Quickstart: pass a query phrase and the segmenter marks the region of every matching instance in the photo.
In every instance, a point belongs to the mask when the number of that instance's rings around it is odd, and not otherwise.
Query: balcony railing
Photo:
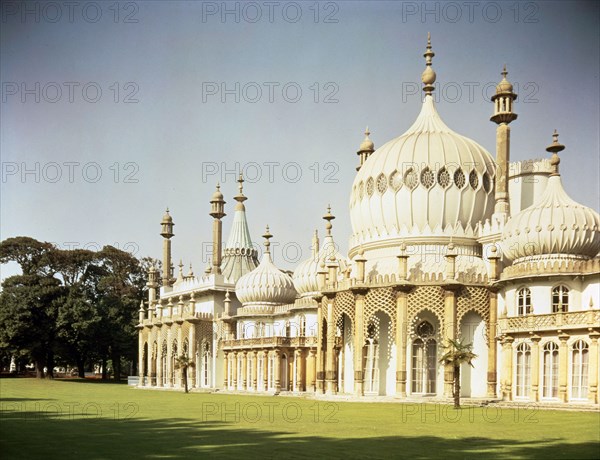
[[[548,314],[532,314],[518,317],[500,318],[498,321],[497,335],[518,332],[528,332],[576,329],[596,327],[600,324],[600,310],[589,310],[585,311],[563,312]]]
[[[266,337],[241,339],[225,340],[222,343],[224,348],[230,348],[234,349],[241,348],[263,348],[286,347],[311,347],[316,346],[317,341],[317,337]]]

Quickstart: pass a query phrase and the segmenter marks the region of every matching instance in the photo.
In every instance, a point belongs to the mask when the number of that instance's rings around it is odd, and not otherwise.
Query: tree
[[[0,243],[0,264],[5,264],[9,262],[15,262],[19,264],[23,275],[29,275],[40,274],[51,275],[47,262],[47,258],[49,253],[55,249],[51,243],[38,241],[30,237],[19,236],[19,237],[8,238]]]
[[[464,344],[462,340],[458,341],[452,339],[448,339],[448,343],[444,348],[448,351],[440,358],[440,362],[453,367],[453,389],[454,409],[460,409],[460,368],[463,363],[466,363],[472,367],[474,367],[472,361],[477,358],[477,355],[472,352],[472,343]]]
[[[64,301],[65,289],[60,285],[60,281],[53,277],[34,275],[18,275],[7,278],[3,283],[3,290],[0,296],[0,348],[6,349],[16,356],[25,356],[31,359],[35,364],[38,379],[44,377],[43,368],[47,368],[47,377],[53,377],[55,344],[57,332],[56,321],[59,305]]]
[[[182,378],[184,385],[185,393],[188,393],[188,386],[187,371],[189,367],[194,368],[195,364],[194,360],[189,358],[187,355],[183,354],[175,358],[175,366],[177,369],[181,369],[182,374]]]

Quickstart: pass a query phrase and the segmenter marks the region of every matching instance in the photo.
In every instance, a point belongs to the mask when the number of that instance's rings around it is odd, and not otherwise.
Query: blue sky
[[[11,1],[2,3],[1,52],[1,239],[24,234],[65,247],[98,247],[109,243],[144,256],[161,257],[160,219],[169,205],[175,222],[174,259],[193,263],[196,274],[205,268],[211,230],[208,201],[218,180],[226,197],[225,240],[233,213],[234,169],[246,171],[247,212],[253,239],[257,243],[267,223],[275,237],[274,259],[281,268],[292,268],[296,260],[308,257],[312,230],[318,228],[324,234],[322,217],[329,202],[336,217],[333,233],[344,252],[351,232],[348,205],[363,130],[368,124],[376,147],[401,134],[413,123],[421,105],[420,83],[427,32],[432,33],[439,113],[452,129],[477,141],[495,155],[495,125],[488,120],[493,110],[488,98],[504,63],[519,95],[516,108],[519,117],[512,126],[511,160],[545,157],[554,127],[567,148],[562,155],[561,170],[566,189],[573,199],[599,209],[599,8],[597,2],[431,2],[183,2],[173,1],[111,2],[48,3]],[[15,272],[15,266],[3,266],[3,278]]]

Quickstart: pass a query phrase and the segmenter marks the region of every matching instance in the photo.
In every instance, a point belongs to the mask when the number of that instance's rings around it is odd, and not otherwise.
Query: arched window
[[[516,397],[528,397],[530,392],[530,371],[531,353],[529,345],[525,343],[521,343],[517,348],[516,373]]]
[[[259,391],[263,391],[265,390],[264,385],[264,355],[261,351],[258,354],[257,360],[258,358],[257,365],[257,381],[256,390]]]
[[[303,315],[301,315],[299,319],[300,319],[300,325],[299,332],[299,336],[304,337],[306,334],[306,317]]]
[[[364,389],[365,393],[372,393],[377,394],[379,390],[379,346],[376,338],[378,334],[378,326],[372,321],[370,321],[367,326],[366,352],[365,355],[365,372]]]
[[[291,337],[291,327],[290,322],[289,320],[285,322],[285,337]]]
[[[167,382],[167,371],[168,373],[167,364],[167,355],[168,349],[166,339],[163,343],[161,350],[161,366],[162,374],[161,378],[163,387],[164,386],[166,386]]]
[[[210,356],[209,343],[204,342],[202,349],[202,383],[204,387],[209,387],[210,383],[209,382]]]
[[[568,312],[569,296],[569,288],[563,285],[559,285],[552,289],[552,313],[563,312]]]
[[[588,391],[588,354],[589,348],[586,342],[579,340],[573,345],[572,354],[572,399],[586,399]]]
[[[558,351],[559,347],[553,342],[545,343],[543,350],[543,398],[558,398],[558,380],[559,364]]]
[[[527,288],[523,288],[518,291],[517,296],[518,316],[521,316],[529,314],[532,312],[531,303],[531,291]]]
[[[416,331],[418,337],[413,341],[412,350],[412,393],[435,393],[436,380],[437,346],[434,336],[435,329],[431,323],[424,321],[417,326]]]

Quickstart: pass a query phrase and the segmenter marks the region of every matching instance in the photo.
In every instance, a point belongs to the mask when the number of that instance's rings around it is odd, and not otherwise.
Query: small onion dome
[[[173,221],[172,217],[169,212],[169,209],[167,208],[163,217],[161,223],[172,223]]]
[[[319,292],[318,273],[321,264],[329,261],[333,258],[339,265],[338,275],[338,279],[342,279],[349,266],[348,261],[338,252],[331,236],[325,236],[323,245],[317,256],[312,256],[299,264],[294,271],[293,276],[293,282],[297,291],[302,297],[316,294]]]
[[[359,151],[374,151],[374,145],[373,141],[369,138],[370,132],[368,126],[364,132],[365,136],[365,137],[361,144],[360,143]]]
[[[565,147],[557,142],[558,133],[554,132],[554,143],[546,149],[553,153],[553,164],[555,171],[549,178],[545,192],[533,205],[514,216],[507,224],[504,229],[502,239],[502,248],[504,253],[509,260],[517,261],[525,258],[529,260],[546,256],[555,256],[573,258],[592,258],[597,255],[600,244],[600,215],[595,211],[572,200],[564,190],[558,170],[559,159],[557,153]]]
[[[266,235],[264,235],[267,240],[265,244],[266,250],[257,268],[243,276],[237,281],[235,289],[237,298],[244,305],[254,304],[269,305],[282,305],[294,302],[297,294],[291,277],[280,270],[273,263],[270,255],[268,238],[272,236],[268,232],[268,226]]]
[[[216,189],[212,196],[211,201],[211,202],[218,201],[222,201],[224,197],[220,190],[220,184],[216,184]]]
[[[506,65],[504,65],[503,72],[502,70],[501,74],[503,77],[496,87],[496,94],[507,93],[512,93],[513,91],[513,86],[506,78],[506,77],[508,73],[506,69]]]

